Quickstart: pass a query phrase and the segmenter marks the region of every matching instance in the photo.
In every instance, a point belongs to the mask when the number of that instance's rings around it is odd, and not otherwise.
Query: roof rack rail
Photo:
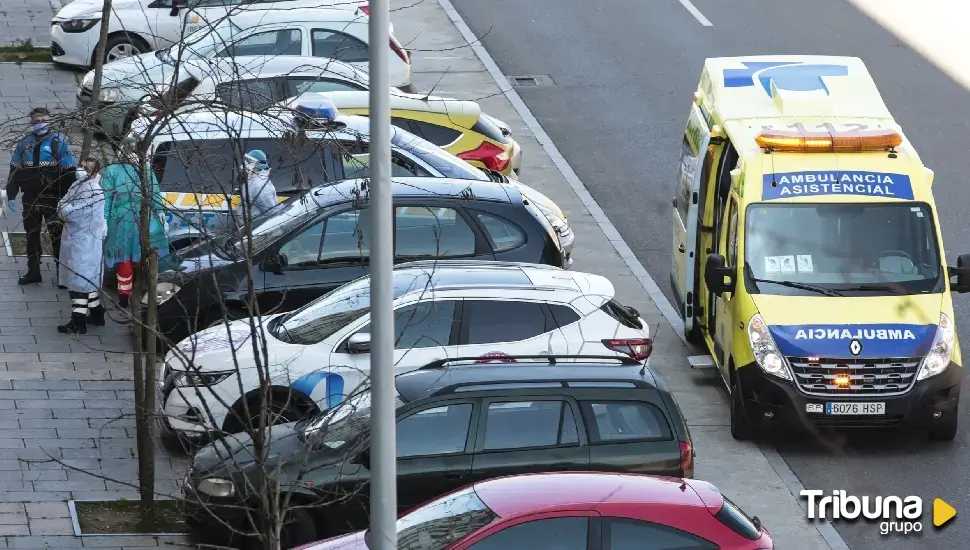
[[[423,366],[418,370],[432,370],[445,368],[448,364],[457,362],[472,361],[483,364],[495,365],[496,363],[500,364],[520,366],[529,365],[531,363],[517,363],[522,359],[543,360],[552,365],[576,361],[591,360],[611,360],[621,365],[638,366],[643,366],[643,364],[629,357],[623,356],[599,355],[547,355],[511,355],[460,357],[435,360]]]

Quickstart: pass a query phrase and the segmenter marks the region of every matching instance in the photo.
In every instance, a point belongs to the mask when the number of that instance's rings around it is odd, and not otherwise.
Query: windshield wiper
[[[841,292],[814,285],[785,280],[779,280],[763,279],[754,277],[750,277],[751,280],[757,283],[767,283],[814,292],[828,296],[839,297],[844,296]]]
[[[898,287],[884,284],[859,284],[861,285],[850,287],[846,287],[839,289],[845,291],[878,291],[891,292],[895,294],[908,294],[906,291]]]

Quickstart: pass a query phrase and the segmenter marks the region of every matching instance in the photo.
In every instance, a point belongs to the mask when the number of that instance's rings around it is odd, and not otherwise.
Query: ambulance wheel
[[[929,430],[929,436],[930,440],[939,441],[953,441],[958,431],[958,419],[955,414],[945,422],[939,425],[931,427]]]
[[[704,342],[702,329],[696,322],[692,327],[690,331],[685,331],[685,335],[686,339],[689,343],[697,345],[702,345]]]
[[[755,435],[745,412],[740,389],[735,371],[732,369],[730,374],[731,378],[730,397],[730,422],[731,434],[734,439],[740,441],[745,441],[753,439]]]

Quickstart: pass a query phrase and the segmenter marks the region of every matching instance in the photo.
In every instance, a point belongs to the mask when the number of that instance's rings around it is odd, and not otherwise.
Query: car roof
[[[552,291],[572,298],[576,296],[605,296],[611,300],[614,295],[614,287],[606,277],[540,264],[474,260],[425,260],[395,265],[395,278],[425,276],[436,292],[447,290],[486,289],[535,290]]]
[[[556,472],[503,477],[480,482],[474,485],[474,490],[481,500],[500,517],[505,517],[549,509],[580,506],[595,509],[602,505],[619,504],[661,504],[702,509],[710,509],[692,488],[693,480],[646,475],[611,473],[574,472]]]
[[[243,30],[247,30],[252,27],[282,23],[320,23],[324,22],[368,24],[369,17],[352,9],[317,7],[310,9],[296,9],[307,2],[294,2],[293,5],[287,5],[284,10],[279,6],[268,5],[264,8],[258,4],[250,5],[249,9],[232,11],[231,22]]]
[[[646,389],[658,389],[653,372],[643,365],[631,360],[621,362],[622,357],[614,357],[607,361],[605,357],[600,361],[590,358],[563,358],[555,365],[550,365],[548,361],[532,362],[521,358],[515,363],[496,363],[479,364],[468,361],[463,365],[438,367],[435,363],[428,367],[401,374],[396,377],[396,388],[402,399],[409,402],[435,395],[456,393],[459,387],[478,386],[491,386],[480,391],[492,390],[502,392],[498,385],[534,383],[558,383],[564,385],[581,382],[618,383],[631,383],[637,387],[609,386],[609,390],[626,389],[642,391]],[[550,391],[555,387],[545,387]]]
[[[514,197],[521,197],[516,188],[505,184],[484,180],[470,180],[429,177],[393,177],[392,182],[392,195],[399,198],[417,197],[459,198],[463,201],[472,201],[479,200],[511,203]],[[368,179],[350,179],[332,183],[325,183],[315,187],[310,191],[320,203],[334,204],[346,200],[353,200],[353,193],[360,190],[362,185],[368,183]]]
[[[471,101],[408,93],[392,90],[390,97],[390,109],[445,114],[478,118],[481,114],[481,109],[478,103]],[[369,91],[334,91],[332,92],[323,92],[334,104],[337,109],[369,109]]]
[[[212,78],[219,82],[223,82],[256,78],[266,78],[284,75],[301,76],[309,75],[316,76],[323,76],[329,73],[338,76],[367,83],[370,77],[367,73],[341,61],[328,58],[305,56],[238,56],[233,58],[221,59],[218,64],[214,64],[215,70],[210,69],[209,59],[191,59],[184,62],[192,75],[197,78]]]

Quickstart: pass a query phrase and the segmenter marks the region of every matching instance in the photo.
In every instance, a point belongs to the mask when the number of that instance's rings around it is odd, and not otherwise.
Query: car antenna
[[[641,376],[645,375],[645,368],[646,370],[645,364],[643,364],[639,372],[639,373]]]
[[[687,486],[686,481],[682,479],[682,482],[679,488],[682,492],[685,492],[687,488]]]

